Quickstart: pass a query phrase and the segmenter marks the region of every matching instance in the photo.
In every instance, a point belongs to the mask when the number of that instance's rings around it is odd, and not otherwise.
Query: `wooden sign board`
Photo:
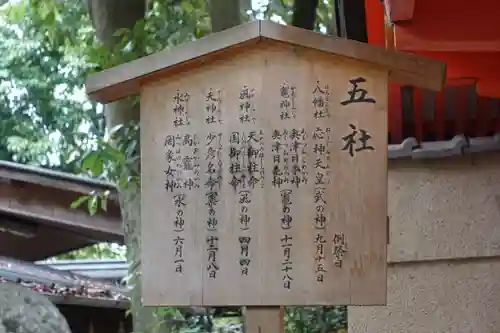
[[[346,52],[368,56],[365,45],[348,41],[360,49],[334,54],[295,43],[266,38],[229,49],[226,56],[192,58],[196,66],[179,63],[183,71],[173,69],[167,78],[152,70],[141,75],[142,221],[141,225],[143,300],[145,305],[159,306],[298,305],[373,305],[386,303],[387,185],[387,88],[390,71],[382,64],[345,56]],[[119,95],[134,84],[133,78],[123,87],[113,78],[94,91],[103,99]],[[302,34],[303,30],[258,22],[259,36],[264,35],[263,26],[282,37],[288,32]],[[307,38],[319,38],[319,34],[305,31]]]
[[[224,61],[148,85],[141,94],[141,108],[145,118],[141,121],[142,167],[142,190],[144,299],[150,304],[179,305],[273,305],[312,304],[379,304],[385,302],[386,282],[387,150],[387,72],[337,57],[325,57],[306,50],[296,54],[290,47],[262,45]]]

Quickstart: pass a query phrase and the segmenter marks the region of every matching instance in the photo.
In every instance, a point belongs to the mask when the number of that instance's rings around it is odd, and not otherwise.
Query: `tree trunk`
[[[127,260],[130,266],[129,273],[136,273],[133,283],[134,287],[131,294],[131,313],[133,317],[134,331],[140,333],[159,332],[163,325],[159,325],[159,320],[155,315],[155,308],[143,308],[141,298],[140,263],[140,206],[141,202],[140,191],[133,183],[127,188],[119,190],[121,212],[124,225],[125,241],[127,248]],[[116,41],[114,34],[117,30],[123,28],[132,29],[138,20],[143,19],[146,11],[146,0],[88,0],[89,12],[98,37],[110,49],[115,45]],[[139,105],[133,103],[132,99],[122,99],[105,106],[106,125],[109,130],[118,125],[127,125],[132,121],[139,122],[140,118]],[[138,171],[141,166],[137,165]]]
[[[209,12],[211,20],[212,32],[218,32],[238,25],[241,23],[240,0],[208,0],[208,4]]]
[[[294,3],[293,12],[292,25],[304,29],[313,30],[316,19],[316,12],[318,5],[319,0],[295,0]]]

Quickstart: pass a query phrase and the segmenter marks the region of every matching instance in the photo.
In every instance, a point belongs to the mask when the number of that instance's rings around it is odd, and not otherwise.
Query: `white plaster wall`
[[[475,261],[466,260],[454,262],[405,264],[396,265],[390,268],[388,274],[388,307],[350,307],[348,311],[349,332],[394,333],[488,333],[500,332],[500,261]]]
[[[405,161],[391,162],[389,166],[389,195],[390,241],[388,248],[388,305],[384,307],[349,307],[349,332],[392,333],[457,332],[492,333],[500,330],[500,154],[487,154],[450,159],[431,161]]]

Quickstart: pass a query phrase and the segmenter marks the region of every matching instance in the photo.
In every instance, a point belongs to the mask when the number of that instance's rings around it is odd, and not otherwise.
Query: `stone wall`
[[[461,332],[487,333],[500,332],[500,154],[479,155],[430,161],[391,161],[389,165],[389,195],[390,241],[388,248],[388,305],[384,307],[349,307],[349,332],[420,333]]]

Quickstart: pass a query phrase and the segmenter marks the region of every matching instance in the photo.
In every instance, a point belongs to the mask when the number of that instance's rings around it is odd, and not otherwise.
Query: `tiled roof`
[[[65,271],[97,279],[119,281],[126,277],[128,269],[128,265],[125,260],[119,260],[115,259],[109,260],[96,260],[79,259],[75,260],[42,261],[35,263],[42,266],[47,266],[54,269]]]
[[[110,183],[105,181],[94,179],[88,177],[76,175],[71,174],[63,172],[55,171],[45,168],[36,167],[28,165],[6,161],[0,160],[0,169],[4,170],[11,170],[21,172],[25,174],[41,175],[55,180],[71,181],[72,183],[81,184],[87,185],[95,187],[102,188],[102,190],[111,190],[115,187]]]
[[[443,158],[470,153],[489,152],[500,151],[500,133],[498,133],[493,136],[468,138],[463,135],[458,135],[447,141],[418,142],[416,138],[407,138],[400,144],[393,144],[388,146],[388,159],[395,159],[405,158],[418,159],[422,159]]]
[[[48,296],[55,304],[66,304],[83,305],[97,307],[110,307],[127,308],[129,303],[129,299],[126,295],[127,289],[106,281],[92,278],[66,271],[59,270],[44,266],[0,256],[0,283],[5,282],[15,282],[33,290]]]

